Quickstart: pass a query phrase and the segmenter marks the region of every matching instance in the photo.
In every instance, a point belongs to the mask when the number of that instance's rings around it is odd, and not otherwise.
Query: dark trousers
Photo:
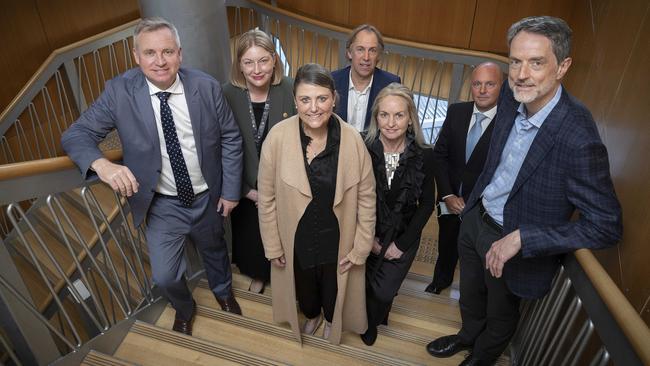
[[[438,249],[438,257],[436,263],[432,282],[435,287],[441,289],[447,288],[452,284],[455,270],[458,259],[458,238],[461,222],[458,215],[443,215],[438,217],[439,228]]]
[[[176,311],[180,313],[184,319],[189,320],[192,314],[193,304],[192,296],[187,286],[184,276],[187,266],[184,254],[186,238],[192,240],[202,257],[209,285],[215,296],[222,298],[229,296],[231,289],[232,278],[227,248],[224,238],[223,217],[217,213],[216,205],[210,198],[210,194],[206,192],[197,196],[191,207],[184,207],[178,199],[161,197],[154,197],[147,218],[146,235],[154,283],[159,286]]]
[[[325,319],[331,323],[333,318],[337,295],[337,263],[323,264],[307,269],[302,269],[296,260],[294,260],[294,273],[297,299],[300,309],[308,319],[312,319],[320,315],[322,309]]]
[[[481,214],[480,203],[464,216],[461,226],[458,243],[458,248],[460,260],[460,306],[462,321],[462,328],[458,334],[462,343],[473,344],[472,354],[478,359],[490,360],[498,358],[507,346],[515,331],[519,318],[519,308],[520,298],[509,291],[503,278],[494,278],[485,267],[485,255],[493,243],[503,237],[502,231],[488,225]]]

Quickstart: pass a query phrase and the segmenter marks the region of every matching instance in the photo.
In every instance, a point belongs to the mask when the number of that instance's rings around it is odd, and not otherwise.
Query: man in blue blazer
[[[351,33],[346,44],[346,54],[350,62],[350,66],[331,72],[339,99],[335,111],[343,120],[354,126],[359,131],[365,130],[369,126],[372,105],[380,90],[392,82],[401,82],[400,77],[377,68],[376,66],[384,49],[384,43],[381,33],[373,25],[363,24],[354,29]]]
[[[162,18],[149,18],[141,21],[135,28],[133,53],[139,68],[132,69],[107,82],[104,92],[62,136],[62,146],[84,176],[94,174],[122,195],[128,197],[135,226],[145,222],[153,279],[176,310],[175,330],[190,335],[196,307],[185,281],[184,245],[186,238],[191,239],[201,253],[210,287],[224,310],[240,314],[241,310],[232,294],[230,264],[223,234],[223,218],[237,205],[240,195],[242,164],[241,135],[232,114],[222,95],[220,85],[214,78],[197,70],[180,68],[182,57],[179,37],[175,26]],[[97,145],[112,129],[117,129],[123,148],[123,165],[113,163],[104,158]]]
[[[457,335],[444,336],[429,343],[427,350],[436,357],[448,357],[466,348],[472,351],[461,365],[492,365],[508,344],[518,324],[520,298],[537,299],[548,292],[562,254],[581,248],[597,249],[615,245],[622,236],[621,208],[614,191],[609,171],[608,156],[590,112],[562,88],[561,81],[571,64],[570,52],[571,30],[562,19],[544,16],[526,18],[512,25],[508,33],[510,66],[507,85],[503,86],[486,164],[466,204],[458,242],[461,271],[460,283],[462,327]]]

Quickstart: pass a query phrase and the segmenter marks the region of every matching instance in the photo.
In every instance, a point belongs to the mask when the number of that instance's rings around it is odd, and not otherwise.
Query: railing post
[[[87,109],[87,105],[79,77],[78,77],[76,68],[74,64],[74,59],[72,59],[64,62],[64,67],[67,79],[71,90],[73,94],[75,105],[77,108],[79,114],[80,114]]]
[[[462,87],[463,79],[463,73],[464,65],[462,64],[454,63],[452,68],[451,85],[449,93],[448,103],[451,104],[458,102],[460,97],[460,92]]]
[[[4,287],[0,285],[0,323],[14,346],[16,355],[24,365],[47,365],[61,356],[48,329],[35,317]],[[34,305],[28,290],[13,261],[4,241],[0,238],[0,275],[20,293],[24,298],[29,300]]]

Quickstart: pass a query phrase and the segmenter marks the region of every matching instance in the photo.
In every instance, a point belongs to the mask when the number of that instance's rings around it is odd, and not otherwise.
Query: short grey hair
[[[512,25],[509,29],[507,35],[508,46],[510,46],[513,39],[518,33],[523,31],[541,35],[549,39],[552,44],[552,48],[558,63],[559,64],[569,56],[571,49],[572,30],[564,20],[556,17],[548,16],[532,16],[520,20]]]
[[[161,17],[142,18],[137,24],[134,30],[134,47],[137,48],[137,38],[141,33],[146,32],[150,32],[165,28],[169,29],[175,41],[178,48],[181,49],[181,44],[180,39],[177,28],[169,21]]]

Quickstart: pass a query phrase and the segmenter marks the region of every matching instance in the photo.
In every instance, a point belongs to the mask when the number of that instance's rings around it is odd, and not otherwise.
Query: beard
[[[536,85],[526,90],[519,90],[514,82],[509,80],[509,85],[513,93],[515,100],[518,102],[526,104],[531,103],[544,96],[548,94],[553,88],[554,84],[550,82],[539,85]]]

